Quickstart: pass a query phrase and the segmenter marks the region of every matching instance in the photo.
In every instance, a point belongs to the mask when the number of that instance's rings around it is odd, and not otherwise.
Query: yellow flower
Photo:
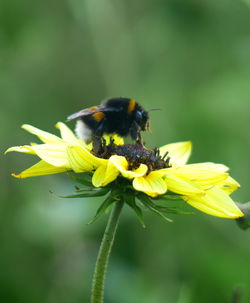
[[[185,201],[194,207],[204,212],[214,216],[229,218],[237,218],[244,215],[229,196],[229,195],[241,186],[229,175],[227,167],[221,164],[210,163],[186,164],[190,156],[192,147],[191,142],[182,142],[165,145],[159,149],[159,155],[155,152],[139,149],[137,151],[135,145],[123,145],[123,139],[117,136],[112,136],[116,149],[119,150],[119,146],[127,148],[125,154],[112,153],[107,157],[103,157],[97,156],[91,152],[92,146],[77,138],[71,130],[64,124],[60,122],[55,125],[60,130],[61,138],[49,133],[38,129],[30,125],[23,125],[22,128],[31,133],[39,137],[43,144],[35,144],[11,147],[6,152],[14,151],[36,155],[41,159],[38,163],[18,174],[12,174],[14,177],[23,178],[59,173],[67,171],[73,171],[76,173],[92,172],[92,184],[96,187],[105,187],[120,176],[131,180],[133,188],[137,191],[142,192],[149,196],[154,198],[163,195],[168,192],[176,193]],[[131,165],[129,158],[132,153],[136,165]],[[113,142],[109,137],[105,136],[107,146]],[[153,167],[155,162],[159,162],[157,167]],[[130,154],[126,158],[126,152]],[[150,157],[154,159],[146,160]],[[132,148],[132,152],[128,149]],[[165,158],[167,152],[167,160]]]

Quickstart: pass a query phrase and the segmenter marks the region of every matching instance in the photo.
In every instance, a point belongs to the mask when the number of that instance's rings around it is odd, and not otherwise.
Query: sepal
[[[95,215],[89,223],[88,221],[88,225],[93,223],[104,214],[113,203],[117,201],[118,197],[115,192],[111,192],[111,193],[104,201],[97,210]]]
[[[146,227],[143,216],[142,209],[136,204],[136,200],[134,195],[132,194],[130,195],[126,195],[125,199],[124,197],[126,204],[127,204],[133,209],[137,217],[137,218],[141,224],[143,228],[147,228]]]
[[[152,201],[148,196],[142,193],[139,193],[137,196],[137,197],[145,207],[159,215],[164,219],[169,222],[173,222],[173,220],[165,216],[164,212],[161,210],[159,210],[158,206],[154,203]]]
[[[109,191],[111,189],[107,188],[88,188],[86,189],[82,189],[78,190],[77,189],[78,193],[70,195],[58,195],[54,193],[53,194],[60,198],[82,198],[93,197],[97,197],[106,195]]]
[[[157,210],[167,214],[172,214],[187,215],[194,214],[194,212],[186,211],[179,210],[180,205],[176,206],[167,206],[156,204],[154,203]],[[152,198],[153,201],[165,201],[163,202],[170,201],[178,201],[183,202],[182,196],[170,192],[168,194],[156,197],[157,198]]]
[[[77,182],[86,186],[92,187],[93,185],[92,186],[92,182],[91,180],[92,176],[86,173],[82,173],[79,177],[74,174],[75,173],[68,172],[69,177],[71,177],[71,179]]]
[[[157,197],[153,199],[160,200],[168,200],[173,201],[182,200],[182,196],[178,194],[171,193],[169,192],[168,194],[162,195],[158,197]]]

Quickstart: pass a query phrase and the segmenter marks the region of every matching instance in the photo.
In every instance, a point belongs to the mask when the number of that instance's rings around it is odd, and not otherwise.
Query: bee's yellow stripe
[[[92,115],[93,118],[96,122],[100,122],[105,116],[106,115],[102,112],[97,112]]]
[[[129,114],[133,112],[135,108],[136,104],[136,101],[132,99],[129,101],[128,108],[128,112]]]

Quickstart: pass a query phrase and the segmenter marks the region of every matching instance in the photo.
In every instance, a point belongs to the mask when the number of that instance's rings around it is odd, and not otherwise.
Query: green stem
[[[121,211],[123,206],[123,200],[121,197],[120,200],[115,202],[112,210],[110,214],[108,222],[103,236],[98,255],[96,263],[95,268],[92,284],[92,290],[91,303],[104,303],[104,287],[106,272],[110,254],[114,240],[115,235],[117,228]]]

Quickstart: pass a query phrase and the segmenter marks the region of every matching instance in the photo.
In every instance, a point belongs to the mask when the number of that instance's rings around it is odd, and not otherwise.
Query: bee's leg
[[[132,139],[136,141],[136,144],[138,144],[142,145],[142,139],[140,133],[140,128],[136,122],[133,122],[130,129],[130,135]]]
[[[101,141],[101,137],[96,135],[93,135],[92,139],[93,145],[93,150],[94,154],[98,155],[99,154],[101,153],[102,142]]]
[[[144,143],[142,138],[141,135],[140,131],[138,131],[137,135],[136,144],[142,147],[144,146]]]
[[[101,122],[97,129],[96,130],[93,135],[93,150],[95,154],[101,154],[103,151],[103,145],[105,145],[106,144],[102,141],[102,137],[104,129],[104,122]]]

